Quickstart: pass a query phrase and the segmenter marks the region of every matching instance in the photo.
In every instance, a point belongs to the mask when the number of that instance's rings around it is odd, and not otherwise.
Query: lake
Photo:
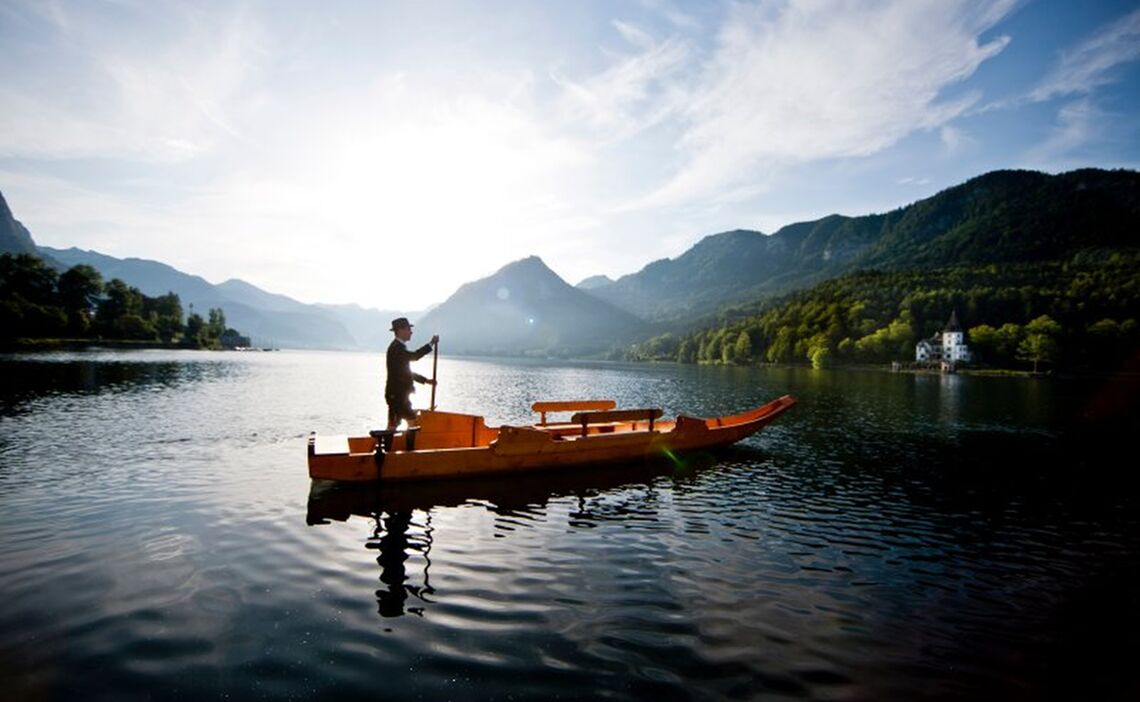
[[[299,352],[250,353],[90,351],[0,356],[0,679],[7,699],[659,699],[1134,699],[1140,687],[1132,667],[1140,624],[1140,530],[1134,454],[1140,385],[1135,380],[990,378],[795,368],[744,368],[440,358],[439,408],[485,414],[489,424],[532,422],[532,401],[608,396],[624,407],[659,406],[670,416],[731,414],[790,392],[800,403],[760,434],[723,453],[679,462],[377,489],[311,490],[305,459],[307,432],[358,433],[384,424],[382,354]]]

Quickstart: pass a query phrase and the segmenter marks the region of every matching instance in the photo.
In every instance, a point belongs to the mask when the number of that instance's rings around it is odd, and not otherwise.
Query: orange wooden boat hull
[[[389,450],[377,453],[378,443],[374,437],[325,437],[311,434],[307,445],[310,478],[355,482],[374,481],[429,480],[620,462],[633,462],[728,446],[756,433],[797,402],[793,397],[786,395],[755,409],[731,416],[708,419],[680,416],[674,421],[655,421],[651,430],[648,421],[613,423],[583,427],[573,424],[553,424],[532,426],[487,428],[481,416],[435,411],[421,411],[413,450],[407,450],[407,435],[398,432]]]

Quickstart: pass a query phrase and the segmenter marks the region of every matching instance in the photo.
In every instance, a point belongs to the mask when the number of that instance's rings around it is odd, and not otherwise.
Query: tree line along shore
[[[93,344],[125,348],[172,348],[211,349],[249,347],[249,339],[227,326],[223,309],[211,307],[204,316],[192,310],[185,314],[179,296],[173,293],[152,298],[116,278],[105,282],[99,272],[90,265],[76,265],[61,273],[36,256],[4,254],[0,256],[0,346],[25,348],[53,348],[80,347]]]

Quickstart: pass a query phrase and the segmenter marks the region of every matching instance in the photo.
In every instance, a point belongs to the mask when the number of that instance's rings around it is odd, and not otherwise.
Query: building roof
[[[957,318],[956,309],[954,309],[948,322],[942,332],[962,332],[963,330]]]

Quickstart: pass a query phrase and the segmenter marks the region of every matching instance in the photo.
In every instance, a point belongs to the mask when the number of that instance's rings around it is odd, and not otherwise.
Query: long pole
[[[436,408],[436,400],[437,374],[438,356],[439,344],[438,339],[433,350],[432,384],[430,408],[433,412]]]

